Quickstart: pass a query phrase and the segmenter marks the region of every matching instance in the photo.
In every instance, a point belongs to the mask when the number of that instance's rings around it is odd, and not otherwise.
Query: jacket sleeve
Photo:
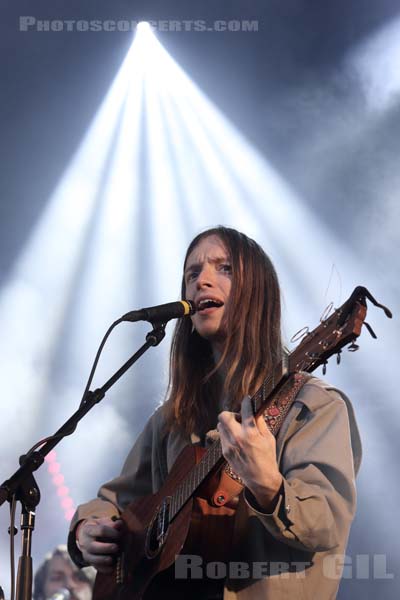
[[[281,455],[280,468],[283,478],[283,485],[272,515],[264,513],[248,490],[244,491],[249,513],[257,516],[271,535],[279,541],[299,549],[313,552],[329,550],[345,543],[355,511],[356,498],[355,483],[355,466],[358,469],[360,444],[352,410],[348,409],[346,402],[338,392],[314,383],[305,385],[291,411],[298,416],[293,419],[295,431],[286,438]]]
[[[162,406],[151,417],[132,448],[123,466],[120,476],[105,484],[99,489],[97,498],[79,506],[71,522],[68,540],[68,549],[73,560],[80,566],[84,566],[82,555],[77,547],[75,536],[77,526],[83,519],[99,517],[112,517],[119,516],[129,503],[139,497],[154,493],[157,489],[163,476],[160,452],[160,446],[162,414]]]

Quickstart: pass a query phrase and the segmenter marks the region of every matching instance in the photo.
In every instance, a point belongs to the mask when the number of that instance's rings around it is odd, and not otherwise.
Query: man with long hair
[[[183,267],[182,298],[194,301],[196,312],[191,318],[178,320],[173,337],[170,358],[170,380],[166,401],[153,415],[128,456],[120,476],[100,489],[98,498],[79,508],[72,522],[69,544],[72,557],[80,565],[91,564],[104,574],[112,572],[124,532],[124,525],[119,516],[131,501],[159,490],[182,449],[188,444],[205,445],[219,434],[223,454],[228,463],[232,477],[243,486],[232,511],[232,529],[218,535],[225,543],[224,570],[222,578],[202,563],[203,570],[194,574],[177,560],[175,569],[160,577],[159,595],[169,589],[174,593],[190,594],[193,598],[224,598],[234,599],[285,598],[295,594],[300,598],[335,598],[339,583],[342,559],[355,509],[355,474],[359,466],[361,447],[351,405],[343,394],[315,377],[309,377],[298,393],[276,437],[270,432],[263,415],[254,415],[250,399],[282,360],[280,289],[274,267],[262,248],[253,240],[232,228],[216,227],[197,235],[188,247]],[[216,508],[210,521],[217,532],[218,512]],[[193,539],[194,555],[201,552]]]

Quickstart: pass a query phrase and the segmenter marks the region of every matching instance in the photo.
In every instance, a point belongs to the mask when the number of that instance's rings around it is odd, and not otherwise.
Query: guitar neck
[[[261,413],[291,373],[302,371],[311,372],[322,364],[326,364],[328,358],[334,354],[338,354],[338,360],[342,348],[356,339],[360,334],[362,325],[366,315],[366,297],[385,310],[386,314],[390,317],[390,311],[377,303],[367,290],[362,287],[358,287],[344,304],[323,321],[311,332],[307,331],[299,345],[290,353],[285,353],[281,361],[263,383],[251,399],[254,415]],[[178,486],[170,499],[170,519],[171,521],[200,485],[215,468],[225,462],[219,438],[211,444],[201,459]],[[349,349],[353,350],[358,348],[353,344]]]
[[[221,463],[226,462],[223,456],[220,440],[218,439],[211,443],[207,450],[199,461],[184,480],[179,484],[171,498],[170,509],[170,519],[173,518],[201,484],[214,469]],[[263,383],[251,399],[254,415],[263,409],[269,397],[276,392],[287,376],[286,358],[285,361],[285,367],[282,361],[275,369],[272,375],[266,378]]]

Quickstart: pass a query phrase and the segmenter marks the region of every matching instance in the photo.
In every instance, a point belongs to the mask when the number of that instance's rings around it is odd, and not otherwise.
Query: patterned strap
[[[276,394],[264,413],[264,419],[272,434],[276,437],[284,420],[298,393],[303,386],[310,378],[310,374],[303,372],[298,372],[291,375]]]
[[[298,393],[303,386],[310,378],[310,374],[303,372],[298,372],[291,375],[278,391],[264,412],[264,418],[266,423],[272,434],[276,437],[284,420]],[[225,471],[232,479],[241,484],[243,484],[242,480],[232,469],[228,463],[225,465]]]

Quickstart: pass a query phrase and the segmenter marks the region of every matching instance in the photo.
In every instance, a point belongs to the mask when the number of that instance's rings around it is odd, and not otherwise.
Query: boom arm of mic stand
[[[0,486],[0,506],[6,501],[11,502],[14,495],[22,505],[21,527],[23,534],[23,552],[19,562],[16,600],[31,600],[32,594],[32,564],[30,555],[32,536],[34,525],[35,509],[40,500],[40,492],[33,474],[43,463],[46,456],[64,437],[73,434],[80,420],[98,403],[103,399],[106,393],[139,358],[152,346],[157,346],[165,336],[165,323],[153,323],[153,328],[146,336],[146,341],[139,349],[103,386],[93,391],[88,391],[85,395],[78,410],[68,419],[56,433],[37,450],[20,458],[20,466],[11,477]]]

